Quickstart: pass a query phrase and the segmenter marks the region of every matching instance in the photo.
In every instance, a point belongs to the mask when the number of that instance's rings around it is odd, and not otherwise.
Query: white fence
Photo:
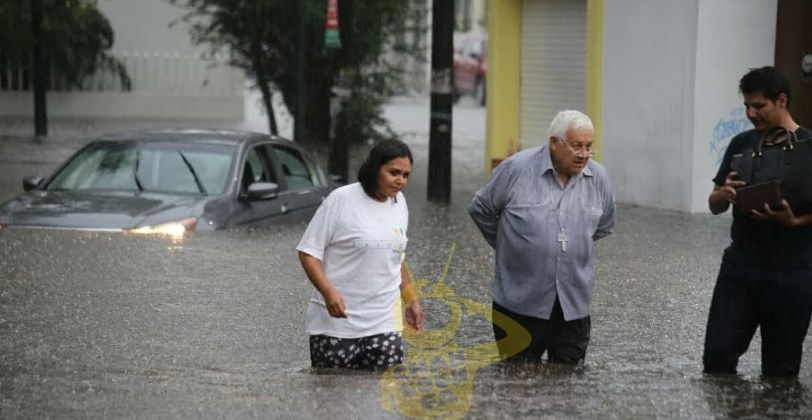
[[[177,53],[123,52],[117,56],[124,64],[131,78],[133,92],[151,92],[181,96],[242,96],[243,88],[243,76],[240,70],[228,66],[222,57],[214,62],[205,61],[195,55],[182,55]],[[101,90],[117,90],[122,87],[114,75],[108,74],[97,78],[94,85]]]

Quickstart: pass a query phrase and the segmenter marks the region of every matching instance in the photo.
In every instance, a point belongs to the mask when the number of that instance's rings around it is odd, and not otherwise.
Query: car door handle
[[[283,213],[287,213],[289,209],[289,207],[287,203],[283,203],[280,208],[280,211]]]

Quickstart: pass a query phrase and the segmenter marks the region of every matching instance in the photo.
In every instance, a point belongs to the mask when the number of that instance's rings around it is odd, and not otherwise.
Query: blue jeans
[[[761,327],[762,349],[762,374],[768,376],[798,376],[803,350],[803,344],[809,325],[812,312],[812,269],[780,269],[759,267],[733,249],[725,250],[713,295],[707,325],[703,360],[705,373],[718,374],[735,374],[739,358],[746,352],[757,327]]]

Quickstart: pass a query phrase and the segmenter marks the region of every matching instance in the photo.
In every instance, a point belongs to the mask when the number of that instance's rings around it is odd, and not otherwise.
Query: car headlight
[[[152,226],[144,226],[128,230],[125,232],[135,234],[150,234],[165,235],[175,237],[181,237],[187,232],[192,231],[195,229],[197,222],[197,218],[188,218],[182,220],[164,223]]]

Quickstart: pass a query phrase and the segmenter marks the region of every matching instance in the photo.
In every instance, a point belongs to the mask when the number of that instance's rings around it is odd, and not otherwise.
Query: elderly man
[[[590,305],[595,285],[594,241],[612,233],[615,222],[615,202],[605,168],[591,159],[594,131],[592,123],[588,116],[578,111],[566,110],[558,113],[550,125],[548,145],[526,149],[506,159],[495,168],[489,180],[476,194],[469,207],[468,212],[490,246],[496,250],[495,275],[492,287],[493,311],[507,316],[522,325],[531,335],[531,344],[522,350],[511,339],[503,340],[507,333],[495,324],[493,328],[502,359],[514,354],[516,359],[539,362],[546,351],[551,363],[578,364],[584,361],[590,337]]]

